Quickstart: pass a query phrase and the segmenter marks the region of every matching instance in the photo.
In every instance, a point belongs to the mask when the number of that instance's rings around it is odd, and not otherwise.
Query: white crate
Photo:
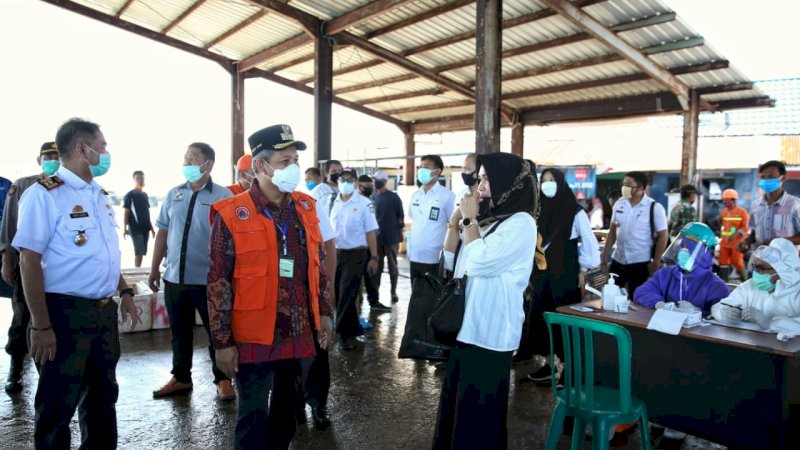
[[[156,296],[152,296],[152,306],[151,310],[152,318],[152,329],[169,329],[169,318],[165,302],[164,291],[160,289]]]

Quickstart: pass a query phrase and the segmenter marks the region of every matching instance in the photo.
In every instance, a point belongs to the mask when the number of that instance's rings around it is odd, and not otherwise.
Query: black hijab
[[[482,226],[508,217],[519,212],[526,212],[535,218],[538,201],[538,189],[535,164],[512,154],[497,153],[478,155],[476,159],[476,174],[483,167],[491,187],[492,197],[481,199],[480,210],[478,218]]]
[[[578,203],[572,190],[566,182],[564,173],[557,169],[549,168],[542,171],[542,178],[547,171],[552,174],[557,185],[556,195],[552,198],[542,195],[541,200],[541,209],[537,224],[538,230],[543,238],[542,246],[547,248],[546,256],[550,270],[557,270],[564,267],[564,259],[565,249],[571,235],[575,216],[582,208]]]

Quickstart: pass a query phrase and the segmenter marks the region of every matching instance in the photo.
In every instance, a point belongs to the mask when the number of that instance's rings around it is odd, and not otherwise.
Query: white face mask
[[[541,189],[543,194],[547,197],[552,199],[556,195],[557,191],[557,183],[554,181],[546,181],[541,184]]]
[[[301,176],[301,170],[299,166],[293,163],[282,169],[276,169],[268,164],[266,165],[273,169],[273,174],[271,178],[273,185],[274,183],[280,192],[287,193],[293,192],[299,183]]]
[[[340,192],[344,195],[349,196],[347,195],[352,195],[355,189],[355,181],[346,182],[342,180],[338,180],[338,185]]]
[[[622,186],[621,191],[622,197],[629,200],[632,198],[632,187],[628,186]]]

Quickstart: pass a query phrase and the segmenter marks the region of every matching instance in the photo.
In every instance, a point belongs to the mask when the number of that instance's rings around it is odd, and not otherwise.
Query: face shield
[[[662,261],[671,265],[677,265],[682,269],[689,272],[693,271],[702,257],[712,254],[710,249],[703,243],[699,241],[697,237],[690,235],[681,235],[667,248],[662,257]]]

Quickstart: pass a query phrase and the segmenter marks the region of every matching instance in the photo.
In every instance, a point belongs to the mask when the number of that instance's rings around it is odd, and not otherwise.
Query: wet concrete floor
[[[362,344],[349,351],[343,351],[337,346],[331,353],[332,386],[329,404],[332,426],[324,432],[316,431],[307,410],[309,424],[299,426],[291,449],[430,449],[443,373],[425,362],[396,358],[403,333],[410,289],[408,278],[401,278],[399,290],[400,302],[394,305],[392,313],[372,314],[364,301],[362,315],[375,324]],[[151,393],[170,378],[171,351],[169,330],[160,330],[121,335],[122,356],[117,371],[121,391],[117,407],[118,415],[119,449],[231,449],[236,412],[236,402],[221,403],[217,401],[206,346],[208,342],[202,327],[196,327],[193,377],[194,389],[188,396],[154,401]],[[550,390],[527,383],[513,382],[509,404],[508,429],[510,449],[543,449],[553,403]],[[0,449],[31,449],[34,416],[33,405],[37,376],[34,366],[28,363],[25,371],[23,392],[9,396],[0,390]],[[719,449],[725,448],[690,436],[682,443],[659,441],[656,448]],[[0,344],[4,345],[11,312],[7,298],[0,298]],[[639,449],[638,433],[632,432],[627,440],[615,441],[616,448]],[[511,379],[516,380],[538,367],[529,365],[515,368]],[[4,382],[8,369],[8,357],[3,353],[0,357],[0,373]],[[73,418],[72,429],[73,448],[79,447],[80,435],[77,423]],[[559,449],[569,449],[569,437],[561,437]],[[388,285],[381,289],[382,301],[388,304]]]

